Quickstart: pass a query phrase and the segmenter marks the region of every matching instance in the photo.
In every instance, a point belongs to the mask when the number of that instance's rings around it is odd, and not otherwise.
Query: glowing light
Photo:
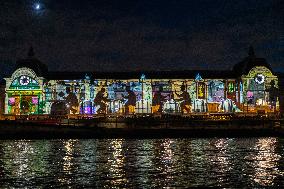
[[[264,83],[265,79],[265,76],[261,74],[257,74],[255,77],[255,82],[259,84],[260,84]]]
[[[38,104],[38,97],[32,97],[32,104]]]
[[[34,7],[36,10],[40,10],[41,9],[41,5],[38,3],[37,2],[34,6]]]
[[[258,140],[255,147],[254,148],[258,153],[259,154],[249,156],[245,158],[251,159],[253,163],[253,166],[255,169],[254,175],[250,175],[251,179],[262,186],[273,186],[274,184],[274,179],[278,176],[276,175],[280,175],[284,174],[280,172],[277,167],[278,167],[278,163],[281,158],[281,156],[275,151],[276,147],[277,139],[275,138],[265,138],[261,139],[258,139]]]
[[[109,172],[106,174],[111,176],[115,176],[120,179],[115,179],[111,181],[111,184],[115,186],[120,186],[123,184],[128,182],[127,178],[125,178],[125,172],[123,169],[123,168],[125,165],[125,156],[123,152],[123,146],[124,140],[122,139],[115,139],[110,142],[109,151],[110,149],[111,153],[108,157],[107,164]]]
[[[195,78],[196,81],[200,81],[203,80],[200,74],[198,73]]]
[[[12,97],[10,99],[9,97],[8,103],[10,106],[15,105],[15,99],[16,98]]]
[[[265,104],[266,104],[264,99],[257,99],[256,104],[256,105],[260,105],[258,106]]]
[[[141,76],[141,80],[145,80],[146,78],[145,74],[142,74]]]

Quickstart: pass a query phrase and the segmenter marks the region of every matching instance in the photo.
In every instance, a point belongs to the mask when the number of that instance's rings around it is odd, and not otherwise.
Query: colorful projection
[[[234,93],[235,91],[235,82],[231,82],[233,81],[229,82],[228,83],[228,93]]]
[[[204,78],[198,73],[195,78],[183,79],[149,79],[143,73],[140,78],[128,79],[91,79],[87,74],[84,78],[75,80],[47,80],[37,77],[35,73],[30,69],[26,68],[22,68],[15,71],[11,78],[7,78],[6,99],[5,114],[12,114],[85,114],[89,115],[98,114],[124,114],[147,113],[180,113],[203,112],[231,112],[240,109],[240,111],[257,111],[262,108],[268,111],[279,110],[278,79],[266,68],[261,66],[255,67],[247,74],[237,79],[210,79]]]
[[[205,92],[206,88],[205,83],[201,82],[198,82],[197,85],[197,95],[198,93],[197,98],[200,99],[204,99],[206,96],[205,97],[206,93],[205,95],[206,90]]]
[[[32,97],[32,104],[37,105],[39,101],[38,102],[38,97]]]
[[[16,98],[13,97],[9,98],[8,103],[9,106],[14,106],[15,104],[15,99]]]
[[[195,78],[196,79],[194,80],[199,82],[203,80],[200,74],[198,73]]]
[[[225,98],[224,93],[225,93],[224,82],[219,80],[211,80],[209,81],[208,90],[208,101],[211,102],[220,102]]]
[[[236,101],[236,85],[235,81],[228,81],[227,84],[227,99],[232,99],[230,100]]]
[[[28,76],[23,75],[15,79],[14,80],[10,86],[9,89],[22,89],[27,90],[40,89],[40,87],[38,83],[35,79],[31,78]]]
[[[273,75],[271,71],[267,68],[262,66],[256,66],[247,74],[249,75],[245,75],[242,77],[243,83],[243,91],[245,99],[244,99],[243,103],[245,103],[243,111],[249,111],[253,112],[262,111],[264,110],[265,112],[278,111],[279,109],[278,81],[277,77]]]

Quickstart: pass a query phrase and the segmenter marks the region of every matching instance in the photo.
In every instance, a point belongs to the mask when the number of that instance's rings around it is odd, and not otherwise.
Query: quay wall
[[[121,119],[119,120],[106,118],[98,120],[84,120],[78,121],[72,120],[46,124],[35,121],[0,121],[0,135],[1,139],[40,139],[63,138],[144,138],[185,137],[248,137],[271,136],[278,136],[282,137],[284,129],[283,121],[265,119],[245,120],[205,120],[183,119],[176,117],[178,118],[164,119],[159,119],[155,120],[151,119]]]

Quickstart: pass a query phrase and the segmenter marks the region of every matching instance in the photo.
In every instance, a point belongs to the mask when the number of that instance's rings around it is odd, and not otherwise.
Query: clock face
[[[255,81],[257,84],[261,84],[264,83],[265,79],[264,75],[260,74],[257,74],[255,77]]]
[[[28,85],[30,81],[30,78],[27,76],[21,76],[20,79],[20,84],[23,85]]]

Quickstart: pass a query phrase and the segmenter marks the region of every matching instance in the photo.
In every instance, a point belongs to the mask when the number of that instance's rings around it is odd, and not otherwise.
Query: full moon
[[[40,4],[38,3],[36,4],[35,5],[35,9],[38,10],[41,8]]]

